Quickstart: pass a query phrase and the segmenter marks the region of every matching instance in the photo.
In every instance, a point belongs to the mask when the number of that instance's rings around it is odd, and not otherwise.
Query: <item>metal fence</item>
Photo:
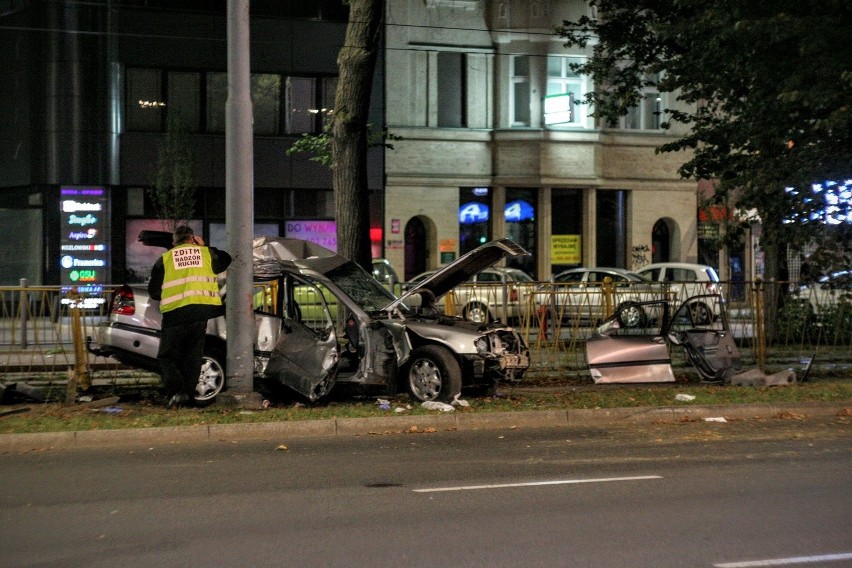
[[[448,314],[473,317],[472,304],[479,304],[479,317],[507,320],[523,332],[531,348],[532,372],[549,373],[556,377],[587,377],[584,344],[599,323],[620,306],[663,296],[673,305],[697,292],[707,292],[703,283],[667,283],[655,289],[644,283],[607,286],[599,282],[568,289],[548,282],[498,285],[462,285],[443,299],[439,307]],[[727,303],[707,306],[712,313],[705,325],[722,326],[722,311],[740,348],[744,365],[771,368],[795,367],[813,356],[815,368],[825,370],[852,368],[852,294],[851,290],[795,286],[788,283],[739,282],[720,285]],[[72,374],[89,373],[100,381],[125,381],[145,383],[157,380],[155,375],[126,368],[112,359],[93,355],[79,348],[87,336],[96,336],[96,327],[108,317],[109,300],[115,286],[105,285],[97,293],[81,293],[65,286],[24,286],[0,287],[0,380],[65,380]],[[639,314],[637,322],[651,334],[660,321],[654,313]],[[673,365],[689,368],[681,349],[672,347]],[[763,326],[767,309],[771,313],[769,329]],[[766,302],[772,297],[779,299],[772,304]]]

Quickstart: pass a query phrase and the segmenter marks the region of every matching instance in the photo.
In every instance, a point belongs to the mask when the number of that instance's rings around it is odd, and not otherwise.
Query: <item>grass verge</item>
[[[347,398],[313,406],[282,402],[261,410],[241,410],[214,405],[199,409],[168,410],[145,399],[121,401],[110,407],[100,408],[55,403],[6,406],[0,408],[0,433],[20,433],[119,429],[184,426],[387,416],[396,414],[415,415],[431,414],[439,411],[423,409],[405,396],[389,399],[389,409],[382,409],[375,398]],[[740,387],[691,384],[637,385],[584,385],[531,389],[504,389],[497,396],[466,399],[470,407],[458,408],[457,412],[469,413],[550,410],[556,409],[724,405],[758,403],[801,403],[825,401],[852,403],[852,381],[840,379],[809,382],[780,387]],[[676,394],[689,394],[696,398],[690,402],[680,402],[675,399]]]

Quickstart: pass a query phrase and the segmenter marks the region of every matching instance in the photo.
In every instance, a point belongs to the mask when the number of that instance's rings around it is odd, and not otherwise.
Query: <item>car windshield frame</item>
[[[369,273],[356,263],[351,261],[347,261],[325,272],[324,276],[328,279],[367,313],[376,313],[384,310],[386,306],[395,301],[397,297],[388,290]]]

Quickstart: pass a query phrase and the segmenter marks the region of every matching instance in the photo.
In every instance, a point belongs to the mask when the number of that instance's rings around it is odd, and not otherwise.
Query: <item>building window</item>
[[[206,131],[210,133],[224,133],[226,120],[225,113],[227,94],[227,74],[222,72],[210,72],[206,74],[207,79],[206,102],[207,107],[206,118]]]
[[[281,91],[281,76],[274,74],[252,74],[250,78],[250,85],[253,114],[253,129],[255,135],[279,135],[279,126]]]
[[[201,79],[199,73],[187,72],[168,72],[167,77],[167,101],[166,112],[170,115],[174,114],[178,116],[183,126],[190,132],[198,132],[200,127],[200,91]]]
[[[459,224],[459,253],[464,254],[491,240],[491,215],[492,201],[491,190],[487,187],[462,187],[459,193],[459,210],[458,214]]]
[[[511,68],[510,72],[511,78],[510,100],[511,116],[511,126],[530,126],[530,60],[529,56],[521,55],[511,57]]]
[[[629,109],[628,114],[621,119],[619,126],[624,129],[639,130],[658,130],[661,128],[663,107],[663,97],[656,87],[659,81],[659,74],[644,76],[642,82],[646,85],[642,91],[642,99],[638,105]]]
[[[128,130],[155,132],[163,130],[163,109],[166,103],[163,98],[161,70],[152,69],[127,69],[126,76],[126,126]]]
[[[537,199],[537,190],[526,188],[506,188],[504,215],[506,236],[519,244],[534,255],[536,250],[536,236],[537,228],[536,221]],[[507,266],[520,269],[534,278],[536,277],[536,260],[531,256],[513,257],[507,257]]]
[[[551,210],[558,213],[551,216],[551,273],[555,274],[567,269],[581,265],[583,246],[582,240],[583,228],[583,194],[581,189],[561,189],[553,188],[551,194]]]
[[[627,268],[626,246],[627,238],[627,199],[628,191],[618,190],[616,191],[597,191],[596,198],[597,205],[596,216],[596,265],[600,267],[610,267]]]
[[[465,106],[465,66],[464,54],[455,52],[441,52],[437,54],[438,122],[438,127],[466,127]]]
[[[316,79],[307,77],[288,77],[286,93],[286,134],[296,134],[316,132],[318,111],[317,106]]]
[[[177,113],[189,132],[224,134],[226,126],[227,72],[193,72],[138,69],[126,69],[126,130],[160,132],[164,130],[164,113]],[[333,105],[337,81],[336,77],[317,78],[307,77],[284,77],[279,74],[255,74],[250,75],[250,93],[252,101],[254,134],[270,136],[319,132]]]
[[[330,122],[334,107],[336,94],[337,82],[337,77],[326,77],[321,79],[321,98],[319,111],[319,115],[321,119],[321,129],[324,129],[326,125]]]
[[[550,127],[583,127],[586,122],[586,105],[579,104],[588,90],[587,78],[572,70],[571,65],[584,63],[582,59],[577,57],[553,56],[547,56],[547,81],[546,94],[544,102],[544,124]]]

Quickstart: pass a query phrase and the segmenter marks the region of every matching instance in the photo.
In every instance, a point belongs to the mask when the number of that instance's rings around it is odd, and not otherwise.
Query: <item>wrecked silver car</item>
[[[494,388],[500,381],[519,382],[529,366],[529,348],[519,332],[499,322],[480,324],[440,314],[433,302],[481,270],[510,255],[527,255],[527,251],[506,238],[487,243],[454,261],[398,298],[353,261],[311,242],[278,237],[258,237],[253,242],[255,328],[254,332],[255,376],[260,379],[275,381],[292,389],[312,402],[324,398],[335,385],[350,385],[364,390],[375,389],[390,394],[406,389],[415,400],[450,402],[466,387]],[[143,287],[122,286],[114,296],[110,319],[99,328],[98,345],[90,349],[132,365],[156,371],[156,355],[159,338],[159,311]],[[199,402],[211,401],[225,387],[225,326],[222,318],[209,322],[205,359],[195,399]]]
[[[670,302],[663,300],[640,302],[636,305],[646,310],[651,309],[664,315],[653,326],[631,327],[628,322],[630,308],[626,306],[621,308],[601,325],[586,342],[586,358],[594,383],[629,383],[674,382],[670,352],[671,345],[683,347],[690,362],[699,374],[703,382],[726,383],[741,369],[740,355],[729,326],[724,299],[720,294],[703,294],[688,298],[672,313]],[[696,318],[696,313],[688,307],[699,301],[709,305],[719,317],[710,323],[704,318]]]

